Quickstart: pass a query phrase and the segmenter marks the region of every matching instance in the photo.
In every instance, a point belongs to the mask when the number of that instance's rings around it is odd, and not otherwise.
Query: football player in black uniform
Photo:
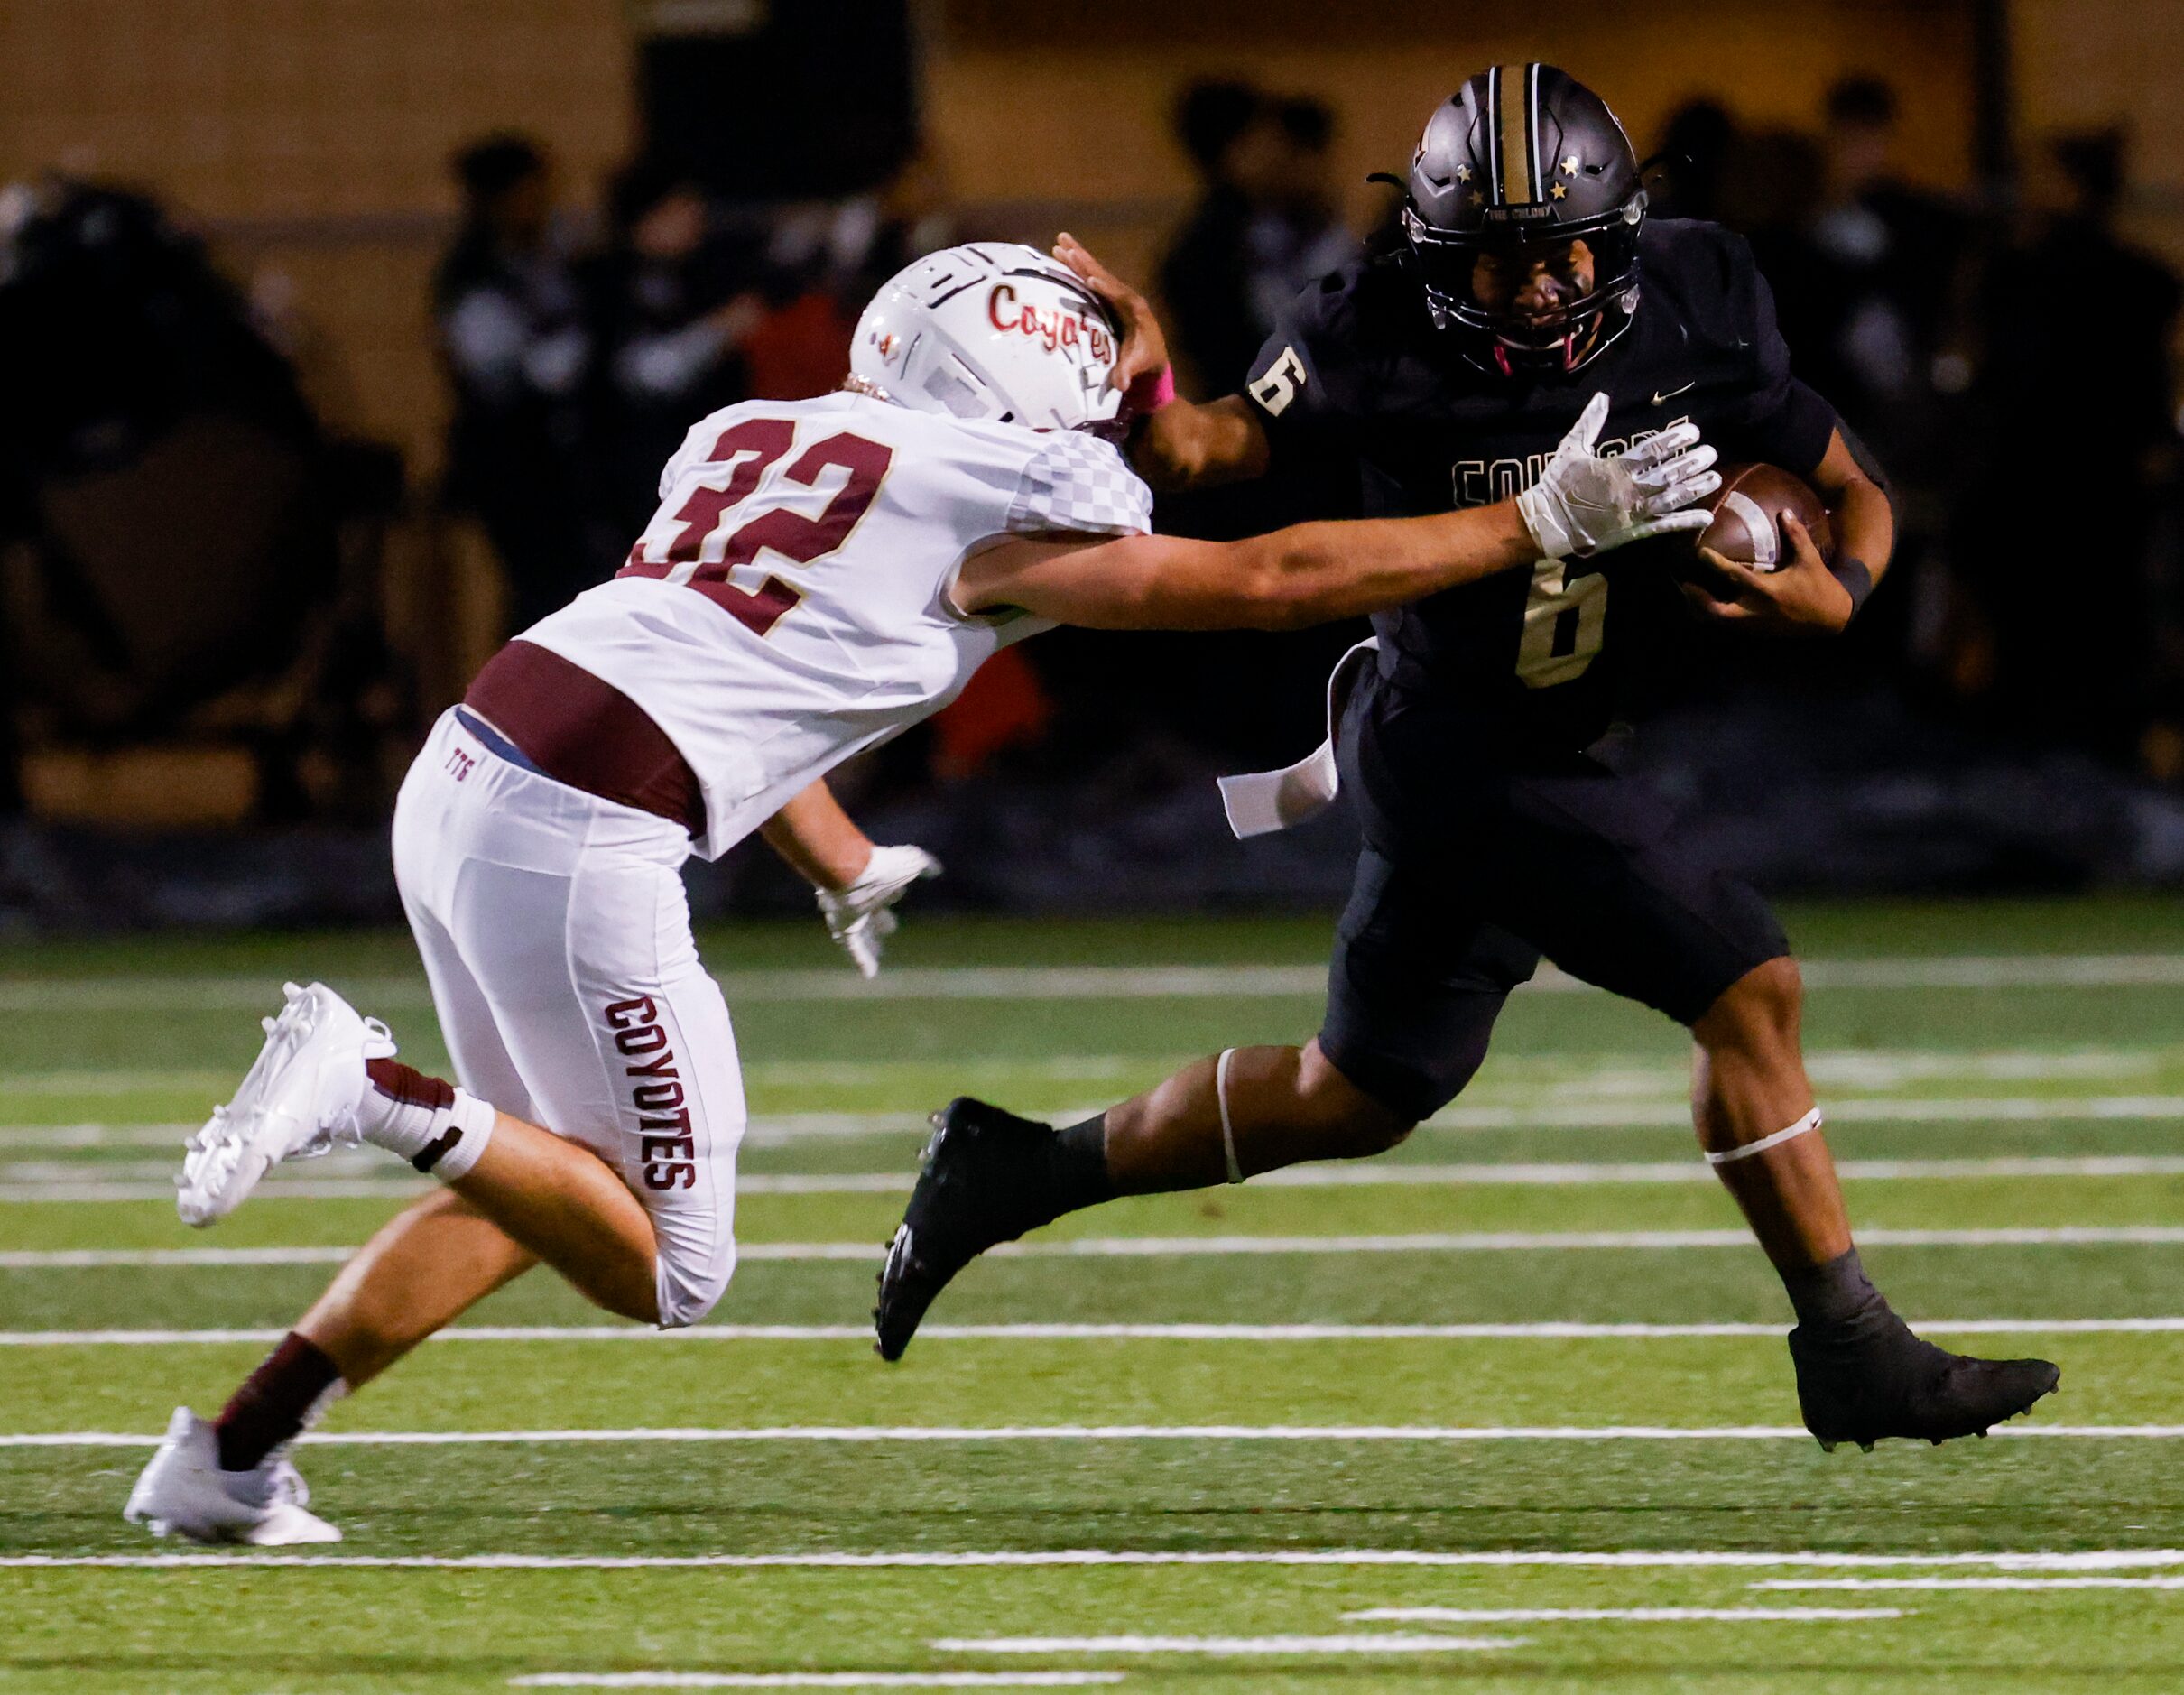
[[[1358,505],[1373,516],[1428,513],[1495,500],[1527,485],[1596,389],[1611,397],[1606,436],[1624,442],[1690,418],[1726,460],[1770,461],[1806,478],[1830,506],[1838,551],[1832,567],[1791,519],[1781,570],[1763,575],[1712,557],[1722,595],[1683,590],[1662,570],[1569,559],[1480,580],[1377,618],[1378,662],[1349,698],[1337,742],[1341,781],[1355,793],[1365,838],[1351,898],[1338,926],[1323,1026],[1307,1047],[1230,1049],[1086,1124],[1055,1132],[970,1100],[947,1109],[884,1271],[875,1318],[881,1354],[898,1357],[934,1295],[978,1251],[1111,1195],[1204,1186],[1302,1161],[1380,1153],[1458,1094],[1481,1063],[1500,1007],[1544,957],[1576,977],[1658,1009],[1693,1032],[1698,1137],[1784,1282],[1799,1321],[1789,1338],[1804,1420],[1822,1443],[1966,1436],[2026,1410],[2059,1381],[2052,1364],[1958,1357],[1916,1338],[1863,1274],[1799,1046],[1800,981],[1781,928],[1756,892],[1688,851],[1663,801],[1615,771],[1606,738],[1632,684],[1693,601],[1708,616],[1785,631],[1840,632],[1886,567],[1894,533],[1884,480],[1825,400],[1791,376],[1769,292],[1742,239],[1709,223],[1647,219],[1638,163],[1620,125],[1598,97],[1552,66],[1511,63],[1473,76],[1428,122],[1404,185],[1401,241],[1308,287],[1269,338],[1244,392],[1203,405],[1169,399],[1135,426],[1133,460],[1156,488],[1185,488],[1335,462],[1355,468]],[[1164,383],[1165,347],[1148,306],[1065,236],[1058,250],[1115,308],[1130,332],[1124,370]]]

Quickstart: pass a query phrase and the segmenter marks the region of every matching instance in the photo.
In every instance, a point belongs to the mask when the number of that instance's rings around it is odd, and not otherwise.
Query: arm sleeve
[[[1740,321],[1753,360],[1745,404],[1719,445],[1725,458],[1750,458],[1776,465],[1801,476],[1809,476],[1825,456],[1838,419],[1831,403],[1791,374],[1790,350],[1779,327],[1772,293],[1744,244],[1739,239],[1735,247],[1735,282],[1742,296]]]
[[[1078,431],[1061,431],[1047,437],[1023,471],[1004,523],[1008,533],[1070,533],[1120,535],[1147,533],[1151,527],[1152,497],[1149,486],[1127,466],[1117,449],[1104,440]]]

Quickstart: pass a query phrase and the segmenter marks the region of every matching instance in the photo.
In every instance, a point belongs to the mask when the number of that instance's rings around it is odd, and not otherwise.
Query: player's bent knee
[[[1698,1042],[1709,1050],[1757,1046],[1795,1039],[1801,1014],[1802,997],[1801,977],[1795,960],[1784,955],[1749,970],[1720,996],[1692,1028]]]
[[[736,1255],[732,1246],[708,1262],[694,1265],[682,1264],[664,1254],[659,1258],[657,1272],[657,1311],[652,1322],[663,1329],[686,1328],[699,1323],[708,1317],[726,1293],[736,1267]]]
[[[1300,1117],[1327,1144],[1331,1157],[1367,1157],[1391,1150],[1407,1138],[1415,1126],[1415,1118],[1391,1107],[1359,1088],[1330,1062],[1316,1045],[1306,1049],[1299,1067],[1298,1095]]]

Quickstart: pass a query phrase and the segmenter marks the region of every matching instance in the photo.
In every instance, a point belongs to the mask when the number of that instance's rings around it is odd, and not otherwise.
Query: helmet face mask
[[[1628,324],[1638,300],[1638,240],[1647,205],[1633,151],[1615,117],[1599,97],[1553,66],[1499,65],[1472,78],[1430,117],[1408,172],[1401,224],[1430,318],[1473,363],[1511,375],[1516,368],[1573,370],[1604,349]],[[1519,310],[1513,298],[1541,265],[1554,283],[1549,301]]]
[[[1587,228],[1558,227],[1550,234],[1525,239],[1512,232],[1476,238],[1435,230],[1406,205],[1401,217],[1430,314],[1438,329],[1465,331],[1491,343],[1513,362],[1552,362],[1572,370],[1621,329],[1635,307],[1638,283],[1637,239],[1645,197],[1641,193],[1628,208]],[[1519,285],[1533,266],[1543,266],[1560,284],[1562,298],[1548,310],[1523,310],[1501,295],[1516,291],[1494,287],[1488,280],[1504,272]],[[1595,344],[1592,328],[1607,319],[1606,338]]]
[[[1037,249],[1015,244],[974,243],[942,250],[917,260],[880,288],[858,321],[851,349],[851,386],[910,408],[971,421],[1006,422],[1038,430],[1087,430],[1103,433],[1117,428],[1122,395],[1110,381],[1123,338],[1107,308],[1073,273]]]

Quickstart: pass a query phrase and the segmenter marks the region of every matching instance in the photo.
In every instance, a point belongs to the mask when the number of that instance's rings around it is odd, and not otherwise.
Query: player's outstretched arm
[[[1692,506],[1719,486],[1712,449],[1698,444],[1696,428],[1683,423],[1605,460],[1593,455],[1608,402],[1600,394],[1588,405],[1533,487],[1517,498],[1465,511],[1407,519],[1306,523],[1230,544],[1141,534],[1112,540],[1027,537],[1004,542],[966,560],[958,578],[957,602],[967,612],[1015,607],[1062,623],[1103,629],[1288,629],[1383,610],[1550,556],[1587,554],[1670,531],[1702,529],[1711,517]]]
[[[893,908],[914,882],[940,875],[940,862],[920,848],[906,845],[875,846],[839,805],[824,779],[810,784],[762,827],[762,838],[789,865],[814,886],[819,910],[831,933],[864,977],[876,976],[884,942],[899,925]]]
[[[1261,416],[1242,395],[1231,395],[1203,404],[1173,396],[1173,378],[1164,332],[1146,297],[1115,275],[1071,235],[1062,232],[1053,249],[1054,256],[1071,268],[1113,310],[1124,330],[1124,340],[1111,380],[1124,392],[1126,404],[1142,418],[1132,436],[1129,454],[1134,469],[1159,493],[1255,479],[1266,473],[1272,452]]]
[[[1511,501],[1470,511],[1418,519],[1308,523],[1230,544],[1146,534],[1113,539],[1024,538],[1004,542],[966,562],[958,579],[958,601],[967,612],[1016,607],[1061,624],[1107,630],[1291,629],[1383,609],[1538,558],[1538,551]]]

